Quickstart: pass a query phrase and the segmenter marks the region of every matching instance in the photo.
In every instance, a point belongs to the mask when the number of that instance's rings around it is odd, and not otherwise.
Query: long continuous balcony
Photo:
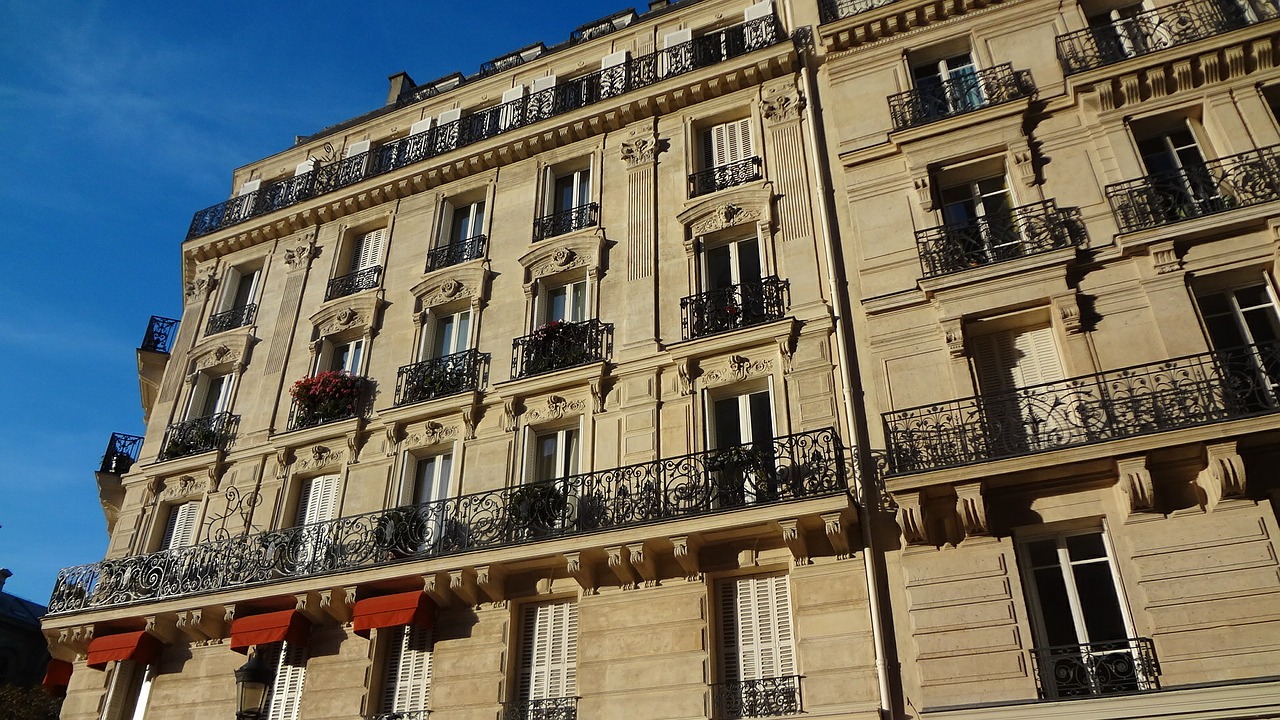
[[[758,718],[797,715],[803,713],[800,692],[800,676],[778,677],[716,684],[713,688],[713,719],[718,720],[737,720],[741,718]]]
[[[1106,195],[1122,232],[1132,232],[1273,201],[1280,198],[1280,146],[1271,146],[1239,154],[1107,186]]]
[[[110,474],[126,474],[137,460],[143,437],[135,436],[121,433],[112,433],[109,442],[101,462],[99,472]]]
[[[205,332],[206,336],[249,325],[253,322],[256,315],[257,303],[250,303],[245,305],[212,315],[209,320]]]
[[[430,272],[484,257],[488,236],[481,234],[461,241],[444,244],[428,252],[426,264],[424,272]]]
[[[179,320],[155,316],[151,316],[144,338],[139,348],[144,351],[168,354],[175,336]]]
[[[382,270],[382,266],[374,266],[331,279],[327,284],[325,301],[347,296],[363,291],[377,288],[380,282]]]
[[[1132,638],[1123,640],[1034,648],[1031,652],[1039,694],[1042,699],[1058,699],[1087,697],[1119,693],[1129,693],[1159,689],[1160,668],[1153,641],[1148,638]]]
[[[578,697],[551,698],[508,702],[503,706],[502,720],[576,720]]]
[[[736,162],[710,168],[689,175],[690,189],[690,196],[695,197],[716,192],[757,180],[761,178],[761,158],[751,157]]]
[[[611,353],[613,325],[595,319],[581,322],[552,321],[538,328],[532,334],[514,339],[511,378],[521,378],[607,360]]]
[[[1036,88],[1029,71],[1013,69],[1008,63],[964,74],[959,73],[946,80],[923,81],[913,89],[888,97],[894,130],[903,130],[990,107],[1029,97],[1035,94]]]
[[[536,218],[534,223],[533,234],[534,240],[538,241],[595,226],[599,221],[599,205],[593,202],[580,205]]]
[[[221,412],[212,415],[171,424],[166,431],[159,460],[167,460],[217,450],[224,450],[235,434],[240,417],[229,412]]]
[[[688,42],[629,59],[625,63],[562,82],[556,86],[472,114],[342,160],[259,188],[195,213],[186,238],[196,238],[236,224],[463,147],[588,106],[779,43],[787,38],[774,16],[769,16],[699,36]]]
[[[1083,445],[1273,413],[1280,409],[1280,343],[1272,342],[1188,356],[1013,390],[890,412],[884,415],[891,474],[913,473]]]
[[[1058,58],[1066,76],[1204,39],[1276,17],[1279,13],[1273,0],[1246,3],[1229,0],[1183,0],[1120,19],[1058,36],[1056,43]]]
[[[789,305],[789,282],[774,276],[745,282],[683,298],[681,302],[683,332],[685,340],[722,333],[777,320],[785,316]]]
[[[489,360],[490,355],[473,349],[404,366],[398,370],[395,398],[395,405],[400,406],[435,399],[478,389],[481,385],[482,373]]]
[[[1006,212],[980,217],[964,223],[952,223],[915,232],[924,278],[934,277],[1077,245],[1083,237],[1083,226],[1076,208],[1058,210],[1053,200],[1016,207]]]
[[[897,0],[820,0],[820,13],[821,21],[825,23],[854,16],[858,14],[889,5]]]
[[[514,486],[313,524],[210,541],[144,555],[110,559],[60,570],[49,608],[54,613],[119,606],[368,567],[520,544],[798,500],[846,493],[842,445],[834,430],[825,429],[776,438],[771,442],[719,449],[577,475],[547,482]]]

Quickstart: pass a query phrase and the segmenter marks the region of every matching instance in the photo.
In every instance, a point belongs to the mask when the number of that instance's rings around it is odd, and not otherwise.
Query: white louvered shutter
[[[356,272],[376,266],[380,263],[384,233],[384,229],[379,229],[365,234],[356,239],[352,249],[351,262],[351,272]]]
[[[518,690],[519,698],[524,701],[569,697],[576,696],[577,632],[577,602],[566,601],[526,607],[522,623],[523,635],[522,665]]]
[[[191,544],[199,504],[194,500],[180,505],[173,506],[170,511],[160,546],[161,550],[180,548]]]
[[[275,658],[276,674],[271,690],[267,720],[298,720],[301,698],[305,677],[307,654],[305,645],[291,646],[287,641],[261,650],[270,653],[267,660]]]
[[[1066,376],[1053,334],[1052,327],[1046,326],[1034,329],[999,333],[974,338],[972,345],[980,388],[984,393],[1001,392],[1061,380]]]
[[[792,676],[796,674],[788,578],[784,575],[738,578],[720,584],[720,610],[721,674],[723,682],[739,682]]]
[[[747,159],[754,155],[749,117],[707,128],[703,136],[704,162],[707,168],[723,166]]]
[[[327,475],[309,479],[305,481],[300,493],[295,521],[296,525],[302,525],[329,520],[333,518],[336,505],[338,475]]]
[[[429,708],[429,697],[432,662],[432,640],[430,627],[399,626],[389,630],[391,645],[388,649],[385,676],[381,703],[383,712],[401,712],[424,711]]]

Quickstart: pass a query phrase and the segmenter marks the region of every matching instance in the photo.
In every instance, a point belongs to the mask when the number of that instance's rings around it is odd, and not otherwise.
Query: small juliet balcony
[[[291,388],[292,401],[286,431],[294,431],[349,419],[362,415],[368,399],[370,382],[366,378],[341,371],[326,371],[297,381]]]
[[[363,291],[379,288],[383,267],[379,266],[373,266],[342,276],[336,277],[330,280],[326,289],[325,301],[347,296]]]
[[[720,191],[761,179],[761,158],[753,157],[689,174],[690,197],[695,197]]]
[[[890,475],[899,475],[934,470],[1275,413],[1280,409],[1280,342],[1271,342],[1187,356],[1012,390],[884,413]]]
[[[120,475],[128,472],[137,460],[143,437],[119,433],[112,433],[109,442],[101,462],[99,472],[102,473]]]
[[[773,275],[762,279],[745,282],[683,298],[681,302],[683,339],[693,339],[717,334],[778,320],[784,317],[789,307],[789,282]]]
[[[390,711],[364,716],[365,720],[428,720],[430,715],[430,711],[426,709],[420,709],[416,710]]]
[[[1003,213],[980,217],[964,223],[952,223],[915,232],[924,278],[942,276],[978,267],[1048,252],[1077,245],[1083,237],[1083,226],[1077,208],[1059,210],[1053,200],[1016,207]]]
[[[239,421],[239,416],[228,412],[221,412],[212,415],[171,424],[166,432],[158,460],[169,460],[217,450],[224,450],[233,438]]]
[[[151,316],[143,341],[138,349],[142,351],[163,354],[169,354],[179,320],[155,316]]]
[[[1159,690],[1160,668],[1153,641],[1148,638],[1131,638],[1118,640],[1070,645],[1032,648],[1031,655],[1040,699],[1065,699],[1091,697],[1113,694]]]
[[[482,375],[490,356],[473,349],[400,367],[398,372],[395,399],[395,406],[412,404],[475,390],[482,386]]]
[[[207,336],[250,325],[255,320],[257,307],[256,303],[251,303],[212,315],[209,320],[204,334]]]
[[[534,240],[538,241],[558,236],[597,225],[599,220],[599,205],[595,203],[588,203],[540,217],[535,220],[533,230]]]
[[[786,676],[773,678],[720,683],[713,686],[713,720],[738,720],[742,718],[759,718],[797,715],[803,713],[800,691],[800,676]]]
[[[1280,146],[1270,146],[1236,155],[1109,185],[1105,188],[1107,197],[1122,234],[1266,203],[1280,199]]]
[[[430,272],[484,257],[487,243],[487,235],[481,234],[464,240],[444,244],[428,252],[424,272]]]
[[[527,377],[607,360],[611,354],[613,325],[593,319],[581,322],[550,321],[530,334],[513,340],[512,379]]]
[[[1013,69],[1011,64],[1006,64],[962,74],[958,73],[948,79],[925,82],[910,90],[892,95],[888,98],[894,131],[921,126],[948,118],[1030,97],[1035,94],[1036,88],[1029,71]]]
[[[832,22],[836,20],[843,19],[888,5],[897,0],[820,0],[820,18],[823,23]]]
[[[1071,75],[1211,37],[1276,17],[1279,13],[1273,1],[1238,3],[1231,0],[1183,0],[1114,21],[1058,36],[1056,42],[1058,59],[1065,75]]]
[[[578,697],[561,697],[531,700],[513,701],[504,704],[502,715],[502,720],[576,720]]]

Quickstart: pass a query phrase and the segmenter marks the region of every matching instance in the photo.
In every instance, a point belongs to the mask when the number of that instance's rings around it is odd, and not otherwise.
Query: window
[[[116,661],[103,707],[102,720],[143,720],[155,672],[155,665],[141,665],[131,660]]]
[[[921,97],[925,116],[932,117],[976,109],[984,105],[985,99],[971,52],[965,51],[913,64],[912,73],[915,86]]]
[[[335,278],[330,281],[326,291],[326,301],[378,287],[382,270],[381,263],[385,232],[385,227],[355,236],[351,241],[346,263],[347,274]]]
[[[1055,400],[1053,388],[1015,392],[1023,389],[1064,380],[1065,374],[1052,327],[1046,325],[974,336],[970,344],[984,411],[986,440],[1003,452],[1019,452],[1061,445],[1067,440],[1060,434],[1073,426],[1063,414],[1062,403]]]
[[[573,698],[576,694],[577,636],[577,605],[572,600],[525,606],[522,611],[520,660],[516,682],[516,702],[529,709],[528,716],[541,716],[538,710],[549,710],[556,707],[556,700]],[[550,717],[566,717],[568,714],[546,713]]]
[[[184,547],[192,544],[200,505],[198,501],[190,501],[170,506],[168,515],[159,546],[159,550],[169,550]]]
[[[225,283],[225,289],[216,313],[210,319],[206,331],[207,335],[245,326],[253,322],[257,307],[255,301],[261,273],[260,269],[243,269],[232,268],[228,273]]]
[[[266,720],[298,720],[300,703],[305,677],[307,657],[307,649],[305,645],[292,645],[286,641],[255,647],[255,652],[263,652],[268,666],[274,666],[276,670],[268,698]]]
[[[750,117],[718,124],[702,129],[699,138],[701,171],[691,175],[691,196],[698,196],[743,184],[760,178],[759,160],[755,155],[752,138]]]
[[[471,312],[469,309],[457,313],[437,316],[433,314],[430,331],[425,337],[426,343],[423,349],[424,359],[441,358],[453,354],[467,351],[470,347],[470,334]]]
[[[353,243],[351,250],[349,272],[355,273],[380,266],[384,233],[384,229],[379,229],[358,236]]]
[[[461,243],[484,234],[485,201],[478,201],[457,206],[446,203],[446,208],[453,210],[443,228],[443,244]]]
[[[324,524],[335,517],[338,494],[338,475],[328,475],[305,479],[300,489],[295,514],[295,527],[299,528],[293,533],[292,542],[295,548],[294,560],[299,569],[323,569],[328,559],[327,555],[333,541],[333,529]]]
[[[766,389],[711,400],[710,429],[711,446],[716,450],[706,459],[714,494],[712,503],[714,507],[734,507],[776,497],[777,486],[776,465],[773,450],[774,427],[771,393]]]
[[[962,181],[951,180],[951,184],[943,185],[940,194],[943,219],[949,236],[959,242],[962,251],[968,261],[975,264],[983,264],[1019,256],[1019,236],[1012,216],[1013,202],[1002,167],[999,173]],[[944,174],[943,182],[948,181]]]
[[[381,713],[409,713],[405,718],[426,718],[425,711],[429,710],[430,684],[432,661],[432,628],[407,625],[386,628],[386,644],[382,690],[379,705]]]
[[[1138,150],[1147,173],[1148,183],[1154,196],[1150,202],[1163,213],[1165,221],[1174,221],[1187,217],[1216,211],[1223,198],[1219,196],[1217,183],[1205,163],[1204,155],[1188,120],[1178,117],[1172,126],[1136,135]]]
[[[208,418],[228,410],[232,383],[230,375],[212,375],[205,373],[200,373],[193,391],[188,411],[188,419]]]
[[[587,166],[573,169],[548,169],[544,185],[543,216],[535,221],[534,240],[540,240],[568,233],[596,225],[598,206],[591,201],[591,167]]]
[[[579,432],[577,427],[539,433],[535,436],[533,466],[532,482],[547,481],[571,476],[579,473]]]
[[[1264,277],[1262,282],[1243,285],[1218,291],[1198,294],[1196,300],[1213,348],[1232,379],[1232,388],[1237,400],[1258,408],[1273,407],[1280,398],[1280,350],[1276,342],[1280,337],[1280,314],[1273,290]]]
[[[722,290],[748,282],[759,280],[763,274],[758,237],[752,236],[705,248],[701,254],[704,289],[708,291]]]
[[[727,579],[718,582],[719,650],[718,690],[715,694],[718,718],[757,717],[799,713],[799,692],[792,625],[788,579],[785,574]]]
[[[1139,15],[1147,10],[1142,3],[1131,3],[1087,15],[1087,21],[1101,57],[1107,62],[1116,62],[1125,58],[1153,51],[1164,44],[1159,33],[1152,33],[1149,27],[1145,27]]]
[[[542,315],[543,323],[558,322],[581,322],[588,319],[587,306],[587,280],[582,280],[546,289]]]
[[[443,502],[449,497],[452,477],[452,453],[444,453],[419,458],[411,456],[412,485],[410,503],[420,507],[408,518],[414,525],[408,534],[416,540],[421,539],[412,550],[423,550],[433,546],[439,549],[456,549],[466,546],[466,526],[448,518],[448,509]]]
[[[768,389],[712,400],[712,434],[715,448],[725,448],[746,444],[758,445],[771,443],[774,436],[772,401]]]
[[[362,368],[361,364],[365,341],[362,337],[348,342],[332,342],[326,341],[325,346],[326,352],[322,354],[317,369],[319,371],[324,370],[349,373],[353,375],[359,375]]]
[[[590,203],[590,167],[555,175],[553,182],[550,203],[549,212],[553,214],[568,211]]]

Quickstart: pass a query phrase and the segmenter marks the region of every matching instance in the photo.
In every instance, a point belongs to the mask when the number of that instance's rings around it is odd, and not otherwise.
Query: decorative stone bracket
[[[1198,474],[1195,483],[1204,491],[1206,511],[1212,511],[1222,500],[1244,497],[1246,486],[1246,477],[1243,459],[1238,453],[1238,446],[1235,440],[1219,443],[1205,444],[1205,469]]]

